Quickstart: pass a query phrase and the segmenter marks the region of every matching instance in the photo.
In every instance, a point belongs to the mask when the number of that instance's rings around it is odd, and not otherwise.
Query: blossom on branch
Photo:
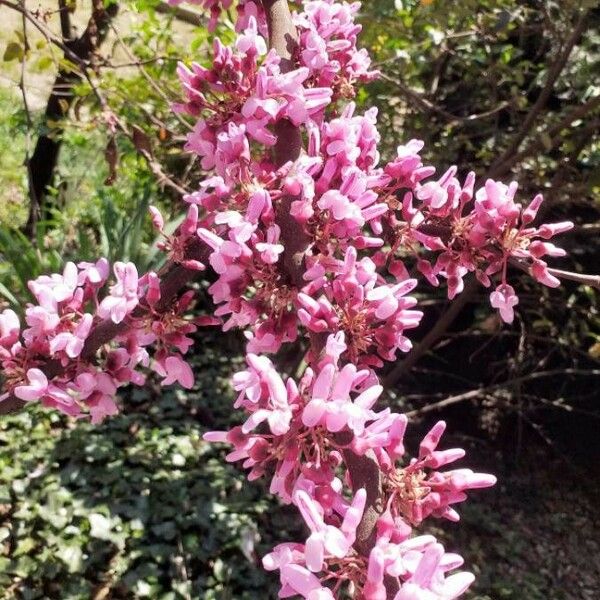
[[[473,172],[460,179],[454,165],[437,177],[435,168],[422,162],[423,141],[415,140],[399,145],[392,161],[381,163],[376,108],[360,113],[355,103],[356,85],[374,78],[367,52],[357,47],[359,3],[307,0],[292,17],[283,0],[263,4],[279,13],[266,16],[262,2],[238,1],[237,37],[230,46],[214,39],[211,65],[178,66],[184,98],[172,108],[196,120],[185,147],[210,174],[185,200],[187,207],[179,228],[168,235],[159,209],[150,207],[150,219],[162,238],[157,247],[168,256],[167,269],[140,274],[133,263],[115,262],[111,281],[108,260],[66,264],[62,273],[39,277],[28,284],[36,302],[25,307],[23,320],[10,310],[0,312],[0,362],[5,383],[0,403],[12,395],[25,402],[37,401],[75,417],[89,417],[94,424],[117,413],[116,390],[125,384],[143,385],[150,370],[166,385],[194,386],[194,373],[185,358],[199,325],[242,329],[246,339],[246,368],[232,376],[238,396],[233,407],[245,410],[245,421],[228,431],[207,431],[204,440],[230,445],[227,461],[242,462],[250,480],[270,477],[270,492],[297,507],[308,529],[305,543],[281,543],[262,560],[266,569],[280,572],[280,597],[299,595],[310,600],[331,600],[349,594],[368,600],[451,600],[462,595],[474,579],[469,572],[450,573],[462,566],[462,557],[446,552],[434,537],[416,531],[429,516],[458,521],[455,505],[465,500],[467,491],[495,485],[494,476],[465,469],[439,470],[464,457],[462,448],[437,449],[446,424],[439,421],[421,441],[417,458],[404,460],[407,417],[383,406],[384,394],[376,370],[412,348],[409,332],[421,324],[417,295],[425,284],[437,286],[445,279],[450,300],[462,292],[469,276],[492,290],[489,301],[507,324],[513,322],[519,299],[507,276],[511,263],[528,270],[536,281],[553,288],[561,283],[545,260],[566,254],[548,240],[572,227],[571,222],[533,225],[543,200],[538,194],[526,207],[516,201],[518,186],[489,179],[478,185]],[[214,314],[190,317],[197,291],[182,289],[198,272],[210,268],[215,276],[207,290],[215,305]],[[301,338],[293,377],[278,367],[276,352]],[[194,0],[210,12],[210,28],[233,0]],[[280,34],[287,38],[287,56],[280,56],[266,45]]]

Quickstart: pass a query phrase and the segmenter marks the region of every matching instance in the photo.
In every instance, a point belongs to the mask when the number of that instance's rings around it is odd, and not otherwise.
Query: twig
[[[572,281],[595,288],[600,290],[600,275],[592,275],[584,274],[548,267],[548,272],[552,275],[560,279],[564,279]],[[530,274],[531,274],[531,265],[525,260],[514,258],[509,259],[510,264]]]
[[[492,166],[492,170],[498,169],[502,166],[504,170],[515,164],[515,156],[522,142],[526,138],[534,124],[537,117],[540,112],[544,107],[549,99],[555,84],[562,72],[576,43],[577,43],[583,32],[589,24],[589,11],[583,11],[576,25],[561,51],[547,73],[545,84],[536,101],[527,114],[520,128],[513,138],[509,145],[502,154]]]
[[[522,376],[516,377],[510,380],[488,386],[482,387],[449,397],[440,401],[406,413],[407,417],[414,417],[434,411],[440,410],[452,405],[482,396],[487,395],[496,390],[519,383],[522,383],[547,377],[571,375],[576,376],[600,376],[600,369],[580,369],[568,368],[566,369],[560,369],[530,373]]]
[[[196,27],[202,26],[206,24],[206,20],[203,15],[187,8],[179,6],[172,5],[161,0],[155,7],[156,12],[169,15],[173,15],[176,19]]]
[[[477,113],[462,117],[451,113],[430,101],[423,95],[397,80],[384,73],[379,76],[386,81],[393,84],[408,100],[413,102],[421,111],[435,114],[443,118],[450,125],[454,125],[462,123],[470,123],[485,119],[496,114],[509,107],[511,103],[507,101],[502,102],[497,106],[481,113]]]
[[[172,103],[166,94],[149,74],[141,63],[138,63],[137,67],[150,86],[151,86],[164,102],[168,106]],[[117,41],[129,59],[131,61],[135,61],[136,57],[131,50],[125,43],[120,35],[118,30],[112,22],[110,26]],[[193,129],[188,122],[179,115],[176,111],[174,114],[176,118],[183,126],[189,130]]]
[[[600,232],[600,222],[596,223],[579,225],[575,227],[572,231],[576,234],[593,235]]]
[[[585,103],[576,107],[563,117],[559,122],[552,126],[545,132],[534,139],[522,150],[514,154],[510,159],[492,168],[490,176],[496,177],[501,176],[509,172],[514,165],[518,164],[527,158],[536,154],[539,150],[544,149],[549,150],[556,146],[560,140],[560,133],[574,122],[581,119],[599,107],[600,107],[600,95],[591,98]],[[592,133],[598,131],[599,122],[597,120],[586,125],[586,129]],[[550,140],[549,147],[545,146],[549,143],[544,140]]]

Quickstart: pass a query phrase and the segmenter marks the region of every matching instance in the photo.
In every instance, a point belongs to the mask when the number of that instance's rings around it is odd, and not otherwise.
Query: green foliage
[[[30,240],[19,230],[6,227],[0,227],[0,255],[3,260],[2,268],[4,282],[0,281],[0,295],[4,297],[18,309],[28,294],[27,282],[32,279],[44,273],[59,271],[62,264],[62,256],[54,249],[48,249],[45,242],[46,234],[52,225],[47,222],[40,222],[37,228],[35,241]]]
[[[70,128],[64,133],[61,159],[52,194],[51,218],[38,223],[35,238],[31,241],[18,228],[24,221],[7,213],[3,223],[0,218],[0,295],[17,307],[30,299],[26,282],[42,274],[61,271],[66,261],[94,260],[103,255],[112,262],[122,260],[135,262],[140,272],[161,267],[166,257],[156,249],[156,235],[148,217],[148,205],[153,204],[164,207],[166,203],[142,161],[128,145],[123,146],[120,175],[113,186],[103,185],[107,175],[107,167],[97,150],[101,135]],[[174,221],[167,224],[166,231],[173,230],[180,218],[179,214]],[[17,215],[25,217],[24,211],[18,210]],[[16,205],[22,206],[22,198]]]
[[[456,162],[463,173],[472,168],[483,177],[509,142],[540,94],[550,67],[566,43],[580,14],[581,2],[549,2],[540,7],[512,0],[495,0],[455,3],[382,0],[376,3],[364,3],[364,43],[370,49],[386,78],[371,85],[368,102],[379,105],[385,148],[390,154],[401,140],[391,132],[402,131],[402,140],[415,136],[425,140],[430,159],[441,168]],[[597,85],[600,64],[597,28],[600,17],[596,9],[589,14],[587,27],[531,132],[532,137],[543,136],[558,118],[600,92]],[[518,166],[519,180],[530,189],[542,188],[568,150],[568,144],[583,134],[586,123],[576,121],[557,136],[552,135],[544,151],[534,153]],[[405,93],[402,85],[417,93],[435,109],[427,109]],[[473,120],[468,117],[492,111],[490,116]],[[598,109],[588,117],[597,117]],[[589,145],[597,149],[597,140]]]
[[[25,145],[25,123],[23,110],[15,100],[17,96],[14,91],[9,91],[0,87],[0,223],[21,222],[25,217],[24,202],[27,179],[23,165]]]
[[[22,60],[24,54],[24,50],[22,45],[18,42],[10,42],[6,47],[3,56],[3,62],[9,62],[13,60]]]

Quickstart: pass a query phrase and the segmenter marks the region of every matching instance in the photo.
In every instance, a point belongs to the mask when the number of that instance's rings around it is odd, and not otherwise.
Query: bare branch
[[[202,26],[206,24],[206,18],[201,14],[190,9],[176,5],[172,5],[161,0],[155,7],[156,12],[168,15],[173,15],[178,20],[196,27]]]
[[[600,290],[600,275],[591,275],[578,273],[554,268],[548,267],[548,272],[552,275],[560,279],[564,279],[572,281],[595,288]],[[509,262],[514,266],[530,274],[531,274],[531,266],[527,261],[515,258],[511,258]]]
[[[472,301],[474,295],[480,285],[475,279],[471,279],[466,285],[462,293],[455,299],[450,304],[448,308],[440,317],[424,337],[408,354],[406,358],[398,363],[390,372],[385,379],[385,385],[389,387],[393,386],[438,342],[468,303]]]
[[[491,394],[494,391],[507,387],[511,387],[517,384],[549,377],[558,376],[562,377],[571,375],[574,376],[600,376],[600,369],[579,369],[567,368],[547,371],[541,371],[527,374],[522,376],[511,378],[510,380],[488,386],[478,388],[459,394],[451,396],[440,401],[422,407],[406,413],[407,417],[413,417],[422,415],[431,412],[441,410],[455,404],[474,399]]]
[[[514,164],[514,158],[522,142],[526,138],[534,124],[537,117],[546,104],[551,94],[555,84],[562,72],[574,47],[589,24],[589,11],[583,11],[576,25],[561,51],[559,51],[558,56],[548,71],[544,86],[536,101],[527,114],[519,130],[515,135],[509,145],[503,153],[492,166],[492,170],[501,166],[506,169],[505,163],[509,164],[508,169]]]
[[[521,151],[516,153],[503,163],[498,163],[496,167],[492,167],[490,176],[495,177],[501,176],[509,172],[514,165],[518,164],[526,158],[533,156],[542,149],[546,149],[546,140],[550,139],[550,148],[555,147],[560,141],[560,133],[576,121],[584,117],[600,107],[600,94],[571,110],[557,123],[544,132],[543,138],[541,134],[535,138]],[[598,131],[598,121],[587,126],[590,132]]]
[[[435,114],[447,121],[448,125],[454,125],[474,122],[485,119],[496,114],[509,107],[511,103],[507,101],[502,102],[497,106],[484,112],[472,114],[464,117],[452,114],[429,100],[423,95],[407,86],[402,82],[387,75],[383,72],[380,77],[386,81],[394,85],[398,90],[404,96],[418,108],[422,112]]]

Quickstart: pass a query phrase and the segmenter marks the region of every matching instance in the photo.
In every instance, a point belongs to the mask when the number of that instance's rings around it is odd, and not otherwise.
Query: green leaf
[[[41,56],[36,63],[36,68],[41,71],[48,70],[48,69],[53,67],[54,63],[51,57],[49,56]]]
[[[15,297],[8,289],[4,284],[0,282],[0,295],[5,297],[10,303],[14,305],[18,305],[19,303],[17,299]]]
[[[111,540],[111,524],[110,519],[99,513],[92,513],[87,516],[90,524],[90,536],[102,540]]]
[[[67,565],[67,569],[69,573],[75,573],[80,571],[83,563],[83,554],[80,547],[69,545],[70,546],[65,546],[56,552],[57,557]]]
[[[19,541],[15,550],[13,554],[14,557],[18,557],[27,554],[37,546],[36,542],[31,538],[26,538]]]
[[[22,60],[24,53],[23,47],[20,43],[16,42],[10,42],[7,46],[4,53],[3,58],[3,62],[8,62],[14,60]]]

